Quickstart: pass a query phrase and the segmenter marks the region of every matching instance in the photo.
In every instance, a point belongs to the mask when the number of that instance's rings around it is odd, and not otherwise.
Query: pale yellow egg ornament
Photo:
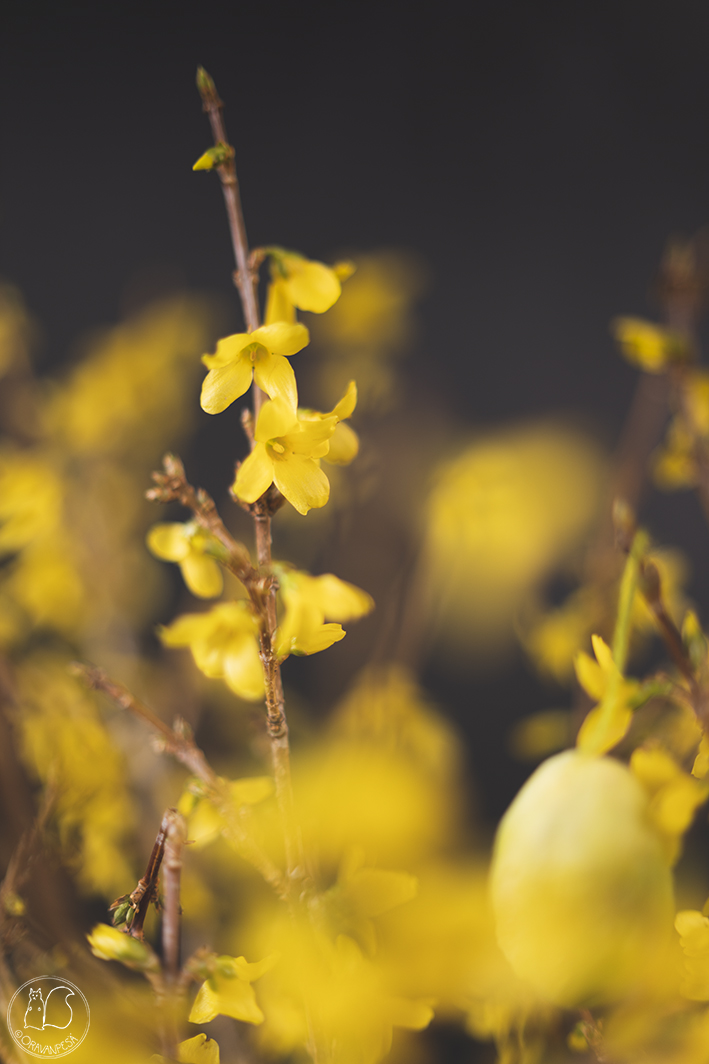
[[[674,909],[672,875],[660,838],[647,817],[648,794],[625,765],[609,757],[593,757],[573,749],[544,761],[522,788],[501,820],[495,843],[491,873],[491,891],[499,944],[517,975],[529,983],[539,997],[563,1007],[591,1006],[618,1000],[644,986],[662,961],[671,933]]]

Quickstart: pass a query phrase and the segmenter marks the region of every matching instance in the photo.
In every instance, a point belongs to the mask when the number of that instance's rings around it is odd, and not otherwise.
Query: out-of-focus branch
[[[91,688],[104,693],[124,709],[143,720],[157,733],[160,749],[172,755],[205,785],[205,794],[213,803],[225,821],[225,836],[231,841],[242,857],[255,867],[280,896],[286,896],[288,885],[280,871],[247,833],[241,823],[226,782],[217,775],[209,764],[202,750],[196,745],[188,724],[181,717],[176,719],[174,727],[169,726],[122,685],[108,677],[105,671],[93,665],[75,662],[72,666],[72,672]]]

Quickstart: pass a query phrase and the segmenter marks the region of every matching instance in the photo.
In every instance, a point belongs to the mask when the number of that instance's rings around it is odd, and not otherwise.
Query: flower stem
[[[282,823],[286,862],[287,882],[291,887],[304,876],[302,845],[295,817],[290,762],[289,738],[279,663],[274,650],[274,636],[277,626],[276,587],[272,584],[265,594],[260,619],[260,651],[266,691],[267,730],[270,741],[276,794]],[[240,296],[247,328],[250,332],[259,327],[260,318],[256,294],[256,276],[249,266],[249,250],[233,154],[227,152],[225,159],[217,168],[222,185],[237,269],[234,274],[234,281]],[[223,103],[209,74],[200,66],[197,76],[197,84],[216,144],[228,145],[223,116]],[[257,558],[260,569],[269,572],[271,565],[271,510],[265,496],[253,506]],[[255,425],[265,395],[253,382],[253,421]]]
[[[237,266],[233,279],[241,298],[247,329],[251,332],[259,326],[259,314],[256,293],[256,279],[249,268],[248,257],[248,244],[240,198],[238,181],[233,155],[229,155],[217,168],[222,186],[233,248]],[[197,86],[212,129],[215,145],[229,145],[222,113],[223,103],[218,94],[213,80],[203,67],[198,67]]]

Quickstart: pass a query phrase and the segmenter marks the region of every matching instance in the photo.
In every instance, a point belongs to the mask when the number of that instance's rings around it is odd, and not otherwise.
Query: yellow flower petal
[[[158,966],[157,959],[149,946],[135,938],[111,926],[98,923],[87,936],[93,955],[105,960],[116,960],[128,966],[142,970],[155,970]]]
[[[182,1064],[220,1064],[219,1047],[216,1041],[209,1038],[203,1032],[192,1038],[182,1041],[177,1045],[178,1061]]]
[[[334,270],[322,263],[299,258],[295,256],[288,256],[283,259],[289,272],[284,284],[288,296],[298,309],[320,313],[327,311],[337,300],[341,293],[341,284]]]
[[[252,452],[240,466],[232,489],[235,495],[244,502],[252,503],[259,499],[270,486],[274,478],[274,465],[267,452],[266,445],[261,442],[257,442]]]
[[[340,624],[332,623],[327,623],[310,630],[300,631],[290,639],[290,644],[286,647],[286,641],[277,637],[278,656],[284,656],[291,653],[301,656],[307,656],[324,651],[335,643],[344,639],[346,633]]]
[[[189,1022],[200,1024],[209,1022],[218,1015],[226,1015],[247,1023],[258,1024],[263,1022],[264,1016],[257,1004],[254,991],[250,984],[236,977],[229,979],[215,975],[214,980],[218,990],[212,990],[209,982],[204,983],[198,993],[189,1015]]]
[[[692,769],[692,774],[695,778],[704,779],[709,773],[709,740],[703,734],[699,747]]]
[[[179,562],[186,558],[190,552],[189,538],[185,534],[184,525],[179,523],[164,523],[155,525],[148,531],[146,542],[149,549],[156,557],[173,562]]]
[[[605,673],[617,669],[613,660],[611,649],[600,636],[595,634],[591,637],[594,653],[599,664]]]
[[[240,354],[252,341],[251,335],[247,333],[239,333],[220,339],[217,344],[216,354],[212,355],[203,355],[201,361],[210,369],[220,367],[237,360]]]
[[[330,440],[328,453],[322,457],[327,463],[338,465],[349,465],[359,453],[359,438],[356,432],[347,424],[339,422]]]
[[[219,596],[223,589],[223,579],[222,572],[218,564],[214,559],[193,551],[184,558],[180,564],[181,571],[186,585],[193,594],[201,598],[214,598]]]
[[[281,397],[293,408],[297,408],[297,387],[295,375],[291,365],[287,358],[281,355],[270,354],[268,358],[260,359],[254,364],[254,377],[257,385],[274,400]]]
[[[357,403],[357,389],[356,382],[352,380],[348,384],[346,392],[342,399],[337,403],[332,412],[336,416],[341,420],[347,419],[352,415]]]
[[[304,515],[312,508],[319,508],[325,505],[329,499],[330,487],[328,478],[313,459],[294,454],[286,461],[273,461],[273,479],[281,492],[297,511]]]
[[[577,737],[577,748],[584,753],[596,755],[605,753],[613,748],[626,734],[632,719],[632,710],[621,703],[616,704],[612,717],[608,717],[606,706],[602,703],[589,712],[584,720]]]
[[[220,413],[238,398],[247,392],[251,384],[253,367],[250,359],[239,357],[236,361],[211,369],[203,381],[200,401],[202,409],[206,412],[212,414]]]
[[[303,349],[309,342],[309,331],[302,323],[277,321],[257,328],[250,336],[250,341],[261,343],[272,353],[284,356],[291,356]]]
[[[300,254],[271,246],[268,251],[271,256],[273,279],[282,285],[289,301],[300,309],[321,313],[329,309],[339,298],[341,291],[340,275],[344,277],[348,275],[341,263],[339,269],[330,267],[320,262],[309,260]]]
[[[598,663],[582,650],[574,657],[574,667],[578,681],[581,686],[592,699],[600,700],[605,688],[605,677]]]
[[[223,657],[223,675],[226,682],[232,691],[240,697],[248,701],[261,701],[264,696],[264,687],[263,670],[258,650],[258,646],[255,638],[246,636],[242,641],[234,643],[230,649]]]
[[[305,419],[299,421],[299,432],[286,433],[288,445],[294,453],[312,457],[321,457],[329,452],[329,441],[334,432],[337,425],[337,419],[333,416],[311,420]]]
[[[612,325],[613,331],[621,347],[623,354],[628,361],[651,373],[664,373],[671,362],[688,358],[690,351],[689,343],[681,334],[642,319],[627,317],[616,318]]]
[[[313,580],[318,605],[322,610],[325,617],[340,621],[345,621],[364,616],[374,608],[374,601],[369,594],[357,587],[340,579],[332,574],[325,574]]]
[[[274,279],[268,287],[264,317],[265,324],[272,324],[278,322],[295,322],[295,306],[288,297],[283,282],[279,279]]]
[[[298,430],[298,420],[295,407],[282,396],[276,398],[263,404],[256,424],[255,437],[257,441],[265,443],[272,439],[280,439],[293,430]]]
[[[191,613],[179,616],[168,626],[159,626],[158,631],[161,642],[167,647],[181,647],[190,645],[194,640],[205,637],[207,627],[211,624],[210,614]]]

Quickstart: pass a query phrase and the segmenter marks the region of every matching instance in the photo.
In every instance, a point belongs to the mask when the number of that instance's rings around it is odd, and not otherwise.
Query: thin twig
[[[163,961],[166,981],[175,988],[179,976],[180,930],[180,883],[182,864],[182,851],[186,838],[186,827],[184,818],[176,809],[168,809],[165,815],[166,835],[163,866],[164,910],[162,925]]]
[[[91,688],[103,692],[124,709],[146,722],[158,735],[161,750],[172,755],[205,785],[205,795],[215,806],[225,822],[224,834],[243,858],[253,865],[282,898],[288,893],[288,884],[279,870],[245,830],[238,816],[226,781],[217,775],[209,764],[202,750],[195,744],[190,728],[184,720],[178,717],[172,729],[121,684],[114,681],[101,669],[92,665],[74,662],[71,671]]]
[[[151,902],[159,908],[158,885],[159,874],[164,855],[169,819],[167,810],[162,819],[159,831],[149,858],[145,874],[140,879],[136,887],[130,894],[119,897],[109,906],[109,912],[113,912],[113,920],[114,926],[124,925],[125,932],[144,942],[143,927]]]
[[[226,553],[220,557],[221,563],[246,586],[264,579],[253,567],[247,548],[230,534],[223,522],[210,495],[201,488],[196,489],[187,481],[183,464],[177,456],[167,452],[163,460],[163,471],[151,474],[156,486],[145,493],[147,499],[164,503],[177,501],[192,512],[199,525],[220,543]]]
[[[234,274],[234,282],[240,295],[248,331],[252,331],[259,326],[259,315],[256,294],[255,274],[250,270],[247,238],[233,153],[217,167],[222,186],[237,269]],[[223,103],[218,94],[213,80],[203,68],[199,66],[197,74],[197,86],[212,129],[215,145],[229,145],[222,113]]]

